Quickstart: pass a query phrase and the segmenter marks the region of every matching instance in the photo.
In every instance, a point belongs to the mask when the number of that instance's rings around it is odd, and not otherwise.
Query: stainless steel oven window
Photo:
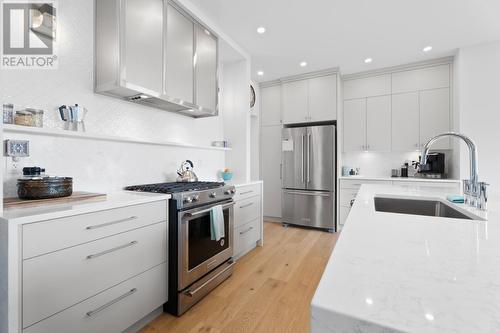
[[[192,210],[184,211],[179,213],[179,260],[178,264],[179,280],[179,290],[184,289],[197,280],[232,257],[233,253],[234,202],[222,203],[225,222],[225,237],[219,241],[215,241],[210,240],[210,210],[214,205],[200,207]]]

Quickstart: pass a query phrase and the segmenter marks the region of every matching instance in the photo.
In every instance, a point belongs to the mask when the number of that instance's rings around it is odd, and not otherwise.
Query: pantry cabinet
[[[281,218],[281,178],[282,180],[281,167],[281,148],[282,126],[268,126],[261,128],[261,138],[262,146],[261,144],[262,175],[264,196],[265,200],[263,204],[264,212],[265,216],[270,217]]]
[[[282,124],[281,109],[281,85],[275,85],[273,86],[265,87],[261,87],[260,93],[261,103],[261,126],[273,126]]]
[[[445,88],[450,86],[450,64],[443,64],[445,65],[431,66],[429,67],[411,70],[406,70],[392,73],[392,93],[402,93],[426,90],[432,89]]]
[[[283,83],[283,123],[288,124],[327,121],[336,120],[337,100],[337,74],[329,75],[294,81],[287,82]]]

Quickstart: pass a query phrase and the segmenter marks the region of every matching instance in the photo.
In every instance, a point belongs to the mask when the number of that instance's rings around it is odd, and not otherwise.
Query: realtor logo
[[[5,0],[0,3],[1,7],[2,29],[1,37],[2,37],[1,69],[53,69],[57,68],[57,56],[55,52],[56,22],[56,5],[55,1],[17,0]]]

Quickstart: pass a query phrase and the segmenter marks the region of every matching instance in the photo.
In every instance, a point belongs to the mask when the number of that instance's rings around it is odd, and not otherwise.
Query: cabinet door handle
[[[100,228],[116,224],[127,222],[133,220],[138,219],[138,217],[136,216],[132,216],[130,217],[118,220],[105,223],[97,225],[88,226],[87,225],[86,230],[91,230]]]
[[[137,292],[137,288],[133,288],[128,292],[120,296],[109,302],[94,310],[88,312],[85,314],[89,317],[91,317],[96,314],[104,310],[114,304],[120,301],[125,298],[130,296]]]
[[[239,207],[241,209],[249,207],[253,205],[255,203],[252,202],[247,204],[246,204]]]
[[[247,230],[243,231],[242,231],[238,234],[242,235],[247,233],[253,229],[253,227],[249,227]]]
[[[116,251],[127,248],[134,245],[138,244],[138,241],[132,241],[132,242],[107,250],[94,254],[89,255],[85,258],[89,259],[93,259]]]
[[[248,194],[253,193],[253,190],[249,190],[251,191],[241,192],[240,195],[244,195]]]

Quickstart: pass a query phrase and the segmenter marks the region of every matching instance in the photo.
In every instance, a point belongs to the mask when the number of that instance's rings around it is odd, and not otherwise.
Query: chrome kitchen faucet
[[[488,184],[484,182],[479,182],[478,169],[477,149],[475,143],[468,137],[462,134],[453,132],[440,134],[430,139],[425,145],[422,151],[420,164],[424,166],[427,162],[427,159],[430,148],[434,142],[444,137],[448,137],[449,136],[459,138],[466,142],[469,149],[470,169],[470,180],[463,180],[463,188],[465,200],[465,203],[471,206],[483,210],[487,210],[487,203],[488,199],[487,192],[487,188]]]

